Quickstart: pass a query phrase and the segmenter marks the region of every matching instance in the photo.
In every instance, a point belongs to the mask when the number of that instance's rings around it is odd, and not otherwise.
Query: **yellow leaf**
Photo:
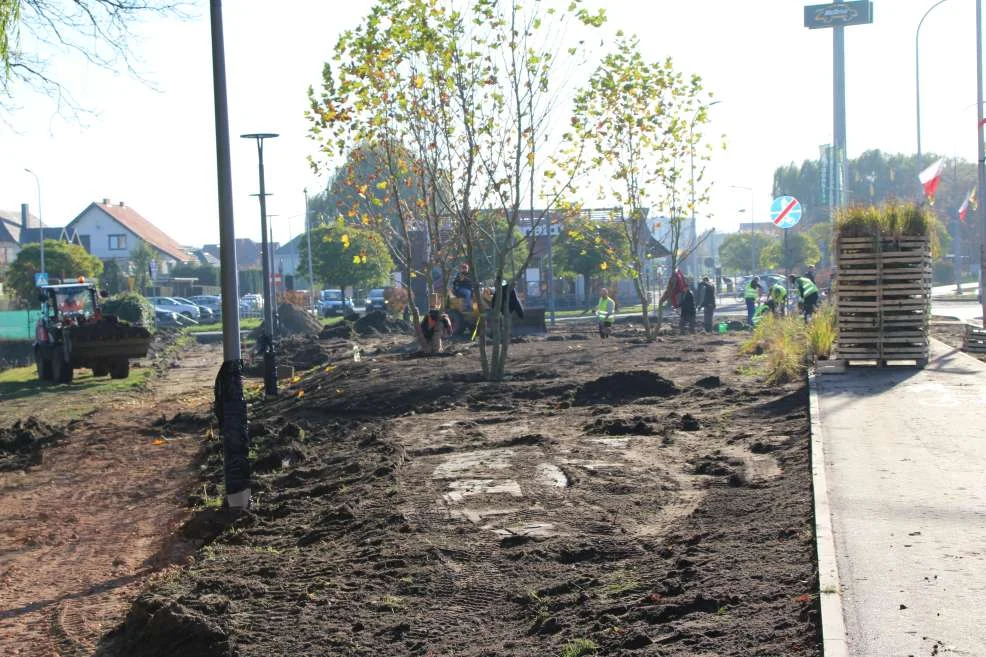
[[[335,369],[335,365],[331,365],[324,368],[324,372],[328,373],[333,371]]]
[[[608,268],[608,264],[606,262],[602,262],[600,265],[600,269],[605,270]]]
[[[291,379],[292,384],[293,383],[298,383],[301,379],[301,377],[300,376],[296,376]]]
[[[385,181],[381,181],[376,185],[377,189],[381,190],[385,190],[389,184]]]
[[[297,398],[301,398],[304,397],[305,393],[305,391],[303,390],[299,390],[297,394]]]
[[[167,442],[165,439],[161,438],[157,438],[152,441],[152,445],[153,445],[157,446],[165,444]]]
[[[358,255],[354,255],[353,258],[353,263],[356,264],[360,264],[360,256]]]
[[[414,87],[419,89],[423,87],[424,81],[424,77],[421,73],[414,77]]]

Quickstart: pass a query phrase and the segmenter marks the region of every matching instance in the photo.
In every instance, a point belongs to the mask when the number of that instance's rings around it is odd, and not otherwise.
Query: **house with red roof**
[[[146,243],[157,256],[161,274],[167,274],[178,263],[192,262],[194,258],[177,242],[123,202],[114,203],[104,198],[101,203],[93,202],[64,228],[69,235],[77,235],[79,240],[89,253],[103,260],[118,260],[121,264],[130,260],[131,254],[141,241]]]

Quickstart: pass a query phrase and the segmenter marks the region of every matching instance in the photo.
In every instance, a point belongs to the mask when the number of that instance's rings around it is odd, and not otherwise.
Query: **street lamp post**
[[[746,187],[742,186],[730,185],[730,188],[744,190],[750,192],[750,198],[749,215],[751,227],[751,275],[756,275],[757,266],[756,263],[755,237],[754,208],[754,191],[752,187]],[[737,212],[743,213],[746,209],[742,209]]]
[[[35,178],[38,200],[39,239],[40,251],[40,272],[45,274],[46,268],[45,270],[44,231],[44,226],[42,218],[41,201],[41,189],[39,177],[31,169],[25,168],[24,170]]]
[[[915,38],[915,74],[916,96],[916,122],[917,144],[917,162],[918,170],[921,169],[922,148],[921,139],[920,89],[920,85],[919,66],[920,62],[919,55],[919,41],[920,31],[924,21],[931,12],[931,11],[948,0],[939,0],[935,4],[930,7],[924,14],[920,20],[916,29]]]
[[[309,293],[309,304],[311,309],[315,308],[314,284],[312,258],[311,245],[311,230],[310,215],[309,198],[307,192],[307,188],[304,189],[305,199],[305,224],[307,248],[308,281]]]
[[[977,175],[978,190],[981,198],[986,191],[986,145],[984,145],[984,109],[983,73],[982,18],[982,0],[976,0],[977,69],[977,100],[978,152]],[[981,235],[979,292],[982,304],[983,318],[983,326],[986,327],[986,291],[983,286],[986,281],[986,203],[981,200],[978,208],[981,225],[983,231]]]
[[[691,233],[692,246],[697,238],[696,211],[695,184],[694,156],[695,146],[693,139],[693,128],[700,112],[709,108],[722,102],[721,100],[716,100],[703,107],[699,107],[695,112],[689,124],[689,145],[690,167],[690,194],[691,216]]]
[[[264,317],[264,332],[261,337],[263,350],[265,395],[272,396],[277,395],[277,386],[273,337],[273,301],[270,288],[271,277],[270,266],[270,246],[268,240],[265,181],[263,158],[263,143],[265,139],[279,137],[274,133],[252,133],[240,135],[243,138],[256,140],[258,152],[259,172],[259,194],[261,221],[262,247],[262,265]]]

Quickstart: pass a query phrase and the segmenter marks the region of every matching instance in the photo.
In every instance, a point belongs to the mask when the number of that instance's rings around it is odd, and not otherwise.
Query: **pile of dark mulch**
[[[580,406],[602,403],[621,403],[644,397],[670,397],[680,393],[680,389],[671,381],[654,372],[646,370],[635,370],[607,375],[581,385],[574,394],[573,405]]]
[[[42,464],[43,456],[43,450],[63,439],[65,434],[62,430],[37,419],[33,416],[23,420],[19,420],[7,427],[0,427],[0,472],[25,469],[30,466]]]
[[[278,318],[276,323],[279,336],[317,336],[323,328],[321,322],[314,316],[303,309],[288,303],[282,303],[277,309]],[[250,333],[251,338],[258,339],[264,334],[264,324],[262,323]]]
[[[377,310],[368,313],[354,322],[353,327],[354,331],[360,335],[365,336],[377,334],[412,334],[414,330],[410,323],[400,319],[395,319],[389,318],[385,312]]]

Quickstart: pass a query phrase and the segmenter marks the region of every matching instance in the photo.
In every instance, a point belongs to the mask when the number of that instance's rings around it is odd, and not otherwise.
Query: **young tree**
[[[103,263],[99,258],[90,255],[81,245],[45,239],[45,269],[49,276],[49,280],[60,279],[72,282],[80,275],[88,279],[97,279],[103,270]],[[7,284],[21,300],[33,306],[37,299],[34,275],[40,271],[40,247],[36,242],[23,247],[8,270]]]
[[[135,291],[142,295],[146,294],[148,288],[150,288],[152,283],[150,268],[151,262],[156,262],[160,266],[160,259],[145,241],[140,239],[130,255],[130,260],[131,272],[134,278]]]
[[[649,302],[643,273],[649,243],[653,236],[651,211],[668,216],[665,231],[670,238],[665,246],[671,253],[671,269],[675,269],[681,248],[682,219],[707,197],[707,189],[700,187],[710,147],[698,150],[704,139],[696,127],[708,122],[708,103],[700,76],[687,77],[675,70],[671,59],[654,63],[645,62],[640,52],[638,39],[619,36],[614,52],[606,55],[588,83],[575,97],[570,130],[565,136],[569,158],[560,162],[569,173],[580,167],[582,145],[588,143],[592,154],[587,163],[592,174],[611,182],[600,190],[600,199],[615,199],[620,207],[610,219],[621,226],[630,250],[630,258],[621,264],[624,273],[632,278],[642,306],[642,320],[649,339],[657,335],[650,325]],[[661,321],[661,307],[658,303],[658,325]]]
[[[550,77],[559,51],[567,51],[563,30],[568,23],[599,24],[603,17],[581,10],[577,0],[564,12],[501,0],[469,0],[460,7],[424,0],[380,0],[358,29],[343,35],[336,47],[336,70],[326,67],[320,96],[310,92],[311,134],[320,143],[320,158],[338,156],[348,143],[370,143],[383,150],[385,167],[380,182],[394,190],[402,241],[410,247],[410,231],[427,231],[432,263],[448,267],[455,244],[461,244],[474,272],[477,254],[484,250],[493,254],[495,281],[513,282],[522,268],[511,270],[519,251],[527,262],[537,225],[530,226],[530,238],[518,242],[514,236],[521,223],[521,204],[533,204],[538,148],[544,139],[557,91]],[[488,350],[485,330],[480,332],[480,359],[484,374],[490,379],[502,378],[509,345],[510,314],[490,312],[493,344]],[[410,171],[418,188],[417,198],[401,188],[400,181]],[[408,250],[403,259],[409,263],[412,255]]]
[[[388,282],[393,266],[387,247],[380,235],[374,231],[340,223],[330,226],[320,226],[312,230],[312,251],[313,271],[316,277],[325,284],[337,286],[343,289],[348,286],[368,288],[384,285]],[[303,243],[299,247],[301,261],[307,260],[307,244]]]

